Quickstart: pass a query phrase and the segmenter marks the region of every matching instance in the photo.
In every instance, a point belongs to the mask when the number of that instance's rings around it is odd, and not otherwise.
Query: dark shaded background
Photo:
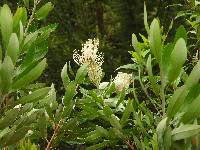
[[[48,84],[54,83],[59,94],[62,88],[62,83],[60,77],[61,70],[65,63],[71,61],[74,71],[78,66],[73,61],[72,57],[74,49],[81,49],[81,44],[90,38],[100,38],[100,50],[105,54],[105,61],[103,65],[104,72],[106,73],[104,79],[109,79],[117,67],[131,62],[131,58],[128,52],[134,49],[131,46],[131,36],[133,32],[137,34],[141,33],[146,35],[143,23],[143,7],[144,3],[140,0],[43,0],[41,4],[50,1],[55,5],[54,10],[50,14],[47,19],[42,22],[39,22],[39,26],[46,25],[52,23],[58,23],[58,27],[49,40],[49,51],[47,56],[48,60],[48,67],[40,80]],[[147,6],[149,23],[151,22],[153,17],[160,17],[161,22],[165,22],[164,26],[169,26],[170,21],[174,16],[174,10],[170,8],[166,8],[166,6],[179,1],[175,1],[169,0],[165,1],[155,0],[146,1]],[[22,0],[19,0],[17,4],[15,0],[2,0],[0,4],[7,3],[15,10],[18,5],[23,5]]]

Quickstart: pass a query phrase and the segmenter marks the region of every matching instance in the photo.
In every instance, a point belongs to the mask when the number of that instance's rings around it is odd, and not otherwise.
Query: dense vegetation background
[[[196,126],[196,122],[191,126],[192,116],[191,108],[196,105],[196,98],[200,90],[199,79],[200,63],[193,69],[199,58],[198,51],[200,35],[199,31],[199,9],[197,1],[175,0],[156,0],[146,1],[144,5],[142,0],[49,0],[33,1],[26,9],[32,24],[26,23],[25,33],[18,22],[19,29],[12,27],[16,33],[23,31],[21,35],[26,39],[17,46],[22,52],[17,63],[14,57],[12,63],[8,62],[11,57],[12,39],[3,43],[7,46],[5,51],[3,48],[2,66],[0,69],[11,75],[11,77],[0,72],[2,77],[9,78],[8,87],[4,86],[0,90],[0,99],[2,96],[2,108],[10,109],[12,113],[25,106],[31,110],[37,108],[38,114],[32,118],[20,115],[19,122],[15,117],[11,118],[20,128],[25,119],[30,124],[35,121],[34,117],[38,117],[38,123],[34,127],[40,131],[35,133],[31,140],[40,145],[41,150],[48,146],[47,150],[52,146],[63,149],[72,149],[90,146],[96,142],[89,139],[99,139],[103,142],[96,146],[105,147],[110,146],[115,149],[128,147],[132,149],[143,147],[157,147],[161,148],[163,143],[168,148],[183,144],[178,142],[174,144],[170,142],[186,139],[195,133],[188,134],[191,128],[199,133],[200,125]],[[100,73],[93,74],[93,78],[101,76],[101,62],[96,61],[96,56],[90,56],[85,62],[76,64],[77,60],[73,60],[74,50],[79,50],[86,41],[97,37],[101,43],[99,49],[104,55],[103,72],[106,73],[101,82],[110,81],[104,88],[100,87],[100,81],[94,82],[90,75],[91,67],[100,67]],[[19,6],[24,6],[25,0],[19,0],[17,4],[15,0],[2,0],[0,5],[7,4],[0,10],[3,20],[11,14],[10,9],[22,18],[27,14],[20,14]],[[55,6],[48,17],[41,21],[37,16],[37,12],[31,13],[33,8],[43,8],[49,1]],[[6,140],[0,137],[0,142],[9,145],[9,138],[14,136],[16,125],[9,125],[9,115],[5,112],[5,117],[0,120],[0,131],[2,122],[6,122],[5,128],[11,131]],[[31,84],[34,80],[34,73],[42,75],[39,79],[40,84],[26,85],[26,80],[30,79]],[[126,83],[123,78],[127,80],[127,85],[119,91],[117,84],[117,77],[122,75],[119,81],[122,85]],[[176,123],[177,112],[182,114],[182,110],[187,111],[186,115]],[[185,131],[184,127],[189,129],[185,136],[176,136],[179,130]],[[123,73],[116,71],[117,67],[127,65]],[[183,105],[184,98],[195,102],[191,104]],[[11,72],[7,66],[14,63],[17,67],[11,67],[15,72]],[[4,23],[0,22],[2,33],[6,32]],[[90,41],[90,45],[97,46],[98,40]],[[39,66],[43,67],[39,73],[34,69]],[[50,120],[43,121],[47,112]],[[47,26],[56,23],[58,28],[54,31],[54,26]],[[48,66],[45,70],[46,59],[41,60],[45,55]],[[183,128],[178,125],[182,123],[187,123]],[[111,141],[102,140],[104,136]],[[190,146],[193,139],[188,139]],[[9,16],[17,21],[17,17]],[[54,143],[48,139],[56,139]],[[32,21],[30,16],[36,16]],[[135,143],[130,145],[132,139]],[[21,13],[26,12],[21,8]],[[45,84],[50,87],[44,88]],[[49,49],[47,55],[47,44]],[[26,48],[28,52],[23,53]],[[22,107],[17,103],[25,105]],[[146,25],[152,21],[151,25]],[[0,80],[1,84],[5,80]],[[42,132],[41,137],[37,137]],[[49,34],[50,38],[46,41]],[[193,68],[191,75],[189,74]],[[194,111],[198,111],[197,107]]]
[[[49,41],[49,49],[47,57],[48,63],[48,68],[41,79],[42,81],[50,84],[54,82],[59,93],[62,85],[60,77],[60,72],[66,61],[71,61],[73,67],[76,66],[72,60],[72,56],[74,49],[81,49],[81,44],[90,38],[99,37],[101,40],[100,49],[105,55],[105,60],[103,68],[106,73],[105,79],[109,79],[115,69],[120,66],[128,63],[131,61],[129,51],[133,50],[131,43],[131,37],[132,33],[138,34],[141,33],[145,33],[143,22],[143,2],[140,0],[50,0],[54,5],[54,9],[44,22],[41,22],[42,25],[53,23],[58,23],[58,28],[51,37]],[[166,23],[165,27],[169,26],[170,20],[174,17],[175,11],[174,7],[166,7],[171,4],[180,3],[180,1],[174,1],[170,0],[166,1],[158,0],[147,1],[148,19],[150,20],[154,17],[159,17],[161,21]],[[15,0],[1,0],[0,4],[9,3],[9,7],[16,8],[17,4]],[[48,1],[43,0],[41,5]],[[21,2],[19,0],[18,6]]]

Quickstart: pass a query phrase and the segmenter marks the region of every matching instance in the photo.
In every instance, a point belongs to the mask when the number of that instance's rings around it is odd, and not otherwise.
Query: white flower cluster
[[[98,51],[99,43],[99,39],[89,39],[86,43],[82,45],[81,54],[80,56],[79,51],[80,50],[74,50],[73,58],[76,63],[80,66],[83,66],[81,65],[86,64],[88,67],[88,75],[90,80],[97,86],[99,86],[102,76],[102,69],[101,67],[104,61],[103,60],[103,54],[99,52]]]
[[[122,91],[123,89],[127,89],[132,82],[132,75],[130,74],[125,73],[121,72],[118,72],[117,76],[115,77],[113,82],[115,83],[116,89],[118,91]]]

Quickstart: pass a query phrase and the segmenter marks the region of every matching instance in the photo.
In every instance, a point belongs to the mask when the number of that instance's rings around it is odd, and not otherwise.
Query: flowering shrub
[[[161,30],[161,26],[158,19],[154,19],[149,27],[147,19],[146,7],[144,10],[144,22],[147,33],[147,37],[141,35],[143,42],[139,42],[135,33],[132,37],[132,43],[134,51],[130,52],[135,63],[119,67],[119,71],[115,78],[107,82],[102,82],[103,74],[102,66],[104,61],[103,53],[99,52],[99,39],[90,39],[83,44],[81,51],[75,50],[73,56],[74,60],[80,67],[74,75],[71,67],[68,63],[62,68],[61,75],[65,92],[61,100],[57,99],[54,85],[47,87],[43,84],[36,82],[46,67],[47,40],[51,32],[56,29],[56,25],[49,25],[39,29],[31,28],[32,22],[44,19],[53,8],[50,2],[45,4],[38,10],[39,0],[34,0],[33,5],[33,10],[29,19],[25,7],[19,7],[13,16],[13,14],[7,4],[0,8],[0,23],[2,42],[0,52],[0,108],[1,113],[0,124],[0,148],[9,149],[46,149],[57,148],[58,144],[62,142],[71,145],[80,145],[87,149],[102,149],[106,148],[117,149],[159,149],[163,150],[174,149],[199,149],[199,135],[200,131],[199,118],[200,113],[199,108],[199,96],[200,88],[199,83],[200,75],[200,62],[198,61],[189,75],[186,72],[184,64],[187,60],[188,49],[186,44],[187,34],[186,30],[183,26],[179,27],[172,42],[166,42],[167,33]],[[37,144],[42,141],[44,146]],[[24,1],[27,8],[27,1]]]

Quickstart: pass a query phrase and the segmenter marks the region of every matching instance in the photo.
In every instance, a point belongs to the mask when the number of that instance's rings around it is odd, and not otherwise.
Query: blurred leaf
[[[68,68],[68,64],[66,63],[62,70],[61,75],[62,81],[65,88],[65,90],[70,82],[70,77],[69,79],[67,68]]]
[[[29,7],[29,0],[23,0],[24,4],[28,9]]]
[[[170,119],[171,118],[179,111],[179,109],[183,103],[186,96],[187,96],[188,92],[187,90],[186,92],[186,88],[187,87],[183,86],[181,87],[180,87],[176,90],[172,96],[172,97],[169,98],[169,104],[167,110],[167,115]]]
[[[35,66],[35,67],[25,74],[20,78],[13,83],[12,88],[14,89],[18,89],[26,86],[38,78],[42,73],[46,66],[46,59],[44,59],[39,63]]]
[[[200,61],[197,62],[197,63],[190,74],[185,83],[186,88],[189,89],[191,88],[199,82],[200,76],[199,77],[200,71]]]
[[[11,60],[12,58],[13,64],[15,64],[17,59],[17,55],[19,54],[19,41],[17,35],[14,33],[12,33],[7,47],[7,55],[10,56]]]
[[[137,66],[134,64],[126,64],[128,65],[124,65],[117,68],[116,71],[122,69],[126,69],[137,70]]]
[[[3,64],[0,64],[0,75],[1,83],[0,88],[2,93],[4,94],[8,92],[10,88],[12,81],[12,76],[14,68],[14,66],[10,57],[8,56],[6,56],[4,60]]]
[[[146,5],[144,1],[144,22],[145,28],[148,34],[149,34],[150,31],[148,22],[147,18],[147,14]]]
[[[172,137],[171,132],[171,128],[169,127],[167,127],[164,134],[164,150],[170,150],[171,148],[172,140],[171,137],[172,139],[171,135]]]
[[[159,123],[156,130],[157,132],[157,137],[159,148],[160,149],[162,149],[163,148],[165,143],[164,142],[164,135],[167,125],[167,119],[169,118],[165,117],[167,118],[162,119]]]
[[[197,134],[200,132],[200,125],[196,125],[192,124],[194,125],[190,124],[186,124],[188,125],[183,125],[179,127],[174,129],[173,131],[172,129],[172,140],[175,141],[188,138]]]
[[[146,64],[149,77],[149,81],[150,81],[153,92],[158,96],[160,91],[159,85],[158,85],[154,76],[153,77],[152,69],[151,60],[151,56],[150,54],[147,60],[147,64]]]
[[[0,120],[0,130],[2,130],[7,127],[11,125],[16,119],[18,116],[19,112],[19,108],[14,108],[10,110],[9,110],[5,113],[5,117],[4,115]]]
[[[2,37],[4,45],[5,47],[8,43],[10,38],[11,33],[12,35],[13,29],[13,20],[12,16],[13,17],[10,9],[8,5],[5,4],[1,9],[0,14],[0,20],[1,20],[0,22]]]
[[[49,2],[47,3],[40,8],[36,13],[35,17],[39,20],[41,20],[45,18],[53,8],[54,7],[51,2]]]
[[[157,19],[154,19],[152,23],[151,22],[149,37],[149,43],[151,51],[159,63],[160,63],[161,57],[162,48],[161,33],[160,27],[159,23]]]
[[[17,102],[19,104],[24,104],[34,102],[36,102],[42,98],[43,98],[47,95],[50,90],[50,88],[48,87],[44,87],[46,88],[42,88],[35,91],[30,94],[29,94],[26,96],[24,96],[18,99]]]
[[[183,38],[187,44],[187,32],[183,25],[179,26],[179,27],[176,31],[175,40],[174,38],[174,43],[175,43],[181,38]]]
[[[170,59],[170,64],[168,72],[168,79],[171,83],[172,82],[175,80],[176,80],[180,73],[184,63],[185,63],[185,62],[187,58],[187,49],[186,44],[183,38],[180,38],[176,43],[174,48],[171,54]]]
[[[132,101],[133,100],[129,99],[125,109],[123,113],[122,118],[121,117],[120,123],[122,127],[126,125],[126,123],[128,120],[130,116],[131,112],[133,112],[133,108]]]
[[[85,77],[87,74],[87,65],[82,65],[78,70],[75,78],[75,82],[78,84],[82,83],[83,82]]]
[[[18,7],[16,12],[15,13],[13,17],[13,30],[17,33],[19,29],[20,21],[24,26],[27,20],[27,13],[26,9],[22,7]]]

